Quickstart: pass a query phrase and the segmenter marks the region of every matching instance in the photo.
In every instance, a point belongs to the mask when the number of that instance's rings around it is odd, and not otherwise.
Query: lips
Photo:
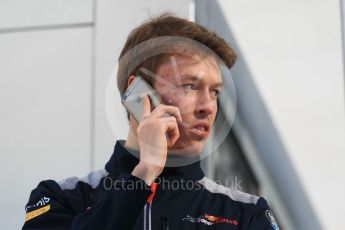
[[[202,121],[194,123],[190,129],[190,132],[196,136],[198,137],[205,138],[209,135],[210,126],[209,122],[205,121]]]

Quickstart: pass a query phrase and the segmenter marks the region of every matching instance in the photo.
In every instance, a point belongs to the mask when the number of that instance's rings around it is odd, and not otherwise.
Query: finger
[[[160,104],[152,111],[152,116],[157,118],[169,116],[169,115],[172,116],[176,117],[176,118],[178,122],[182,122],[182,117],[179,108],[175,106],[166,105]]]
[[[180,135],[178,127],[176,123],[172,124],[172,123],[170,124],[169,122],[169,128],[167,134],[168,132],[168,142],[170,147],[172,147],[175,143],[179,137]]]
[[[143,95],[142,102],[142,109],[141,120],[142,120],[149,116],[151,112],[150,100],[149,99],[147,95],[145,95],[144,97]]]
[[[179,131],[177,122],[175,117],[171,116],[169,117],[164,117],[160,119],[160,123],[161,122],[164,124],[166,133],[168,134],[168,144],[169,146],[173,146],[179,137]]]
[[[164,123],[162,124],[167,123],[174,123],[178,124],[177,123],[176,117],[172,116],[164,116],[160,118],[159,117],[159,122]],[[165,130],[166,132],[167,130],[167,126]]]

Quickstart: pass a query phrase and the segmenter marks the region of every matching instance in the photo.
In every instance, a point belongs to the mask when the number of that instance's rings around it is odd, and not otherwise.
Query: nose
[[[208,90],[207,92],[203,92],[199,94],[196,107],[195,112],[196,117],[203,118],[204,118],[210,115],[216,111],[216,100],[213,98],[211,96]]]

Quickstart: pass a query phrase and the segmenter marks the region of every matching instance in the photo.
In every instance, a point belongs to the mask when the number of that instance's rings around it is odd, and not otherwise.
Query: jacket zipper
[[[144,230],[151,230],[151,203],[146,203],[144,209]]]
[[[156,192],[157,185],[156,183],[152,183],[151,188],[152,193],[148,198],[144,207],[144,230],[151,230],[151,214],[152,202]]]

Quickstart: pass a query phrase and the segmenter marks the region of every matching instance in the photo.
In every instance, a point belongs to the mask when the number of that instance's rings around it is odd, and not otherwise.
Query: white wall
[[[341,198],[345,191],[345,183],[343,183],[345,152],[344,84],[339,0],[272,1],[274,0],[250,1],[219,0],[218,3],[242,51],[242,56],[249,68],[259,91],[263,98],[274,122],[289,153],[290,157],[318,215],[320,221],[326,229],[343,229],[345,225],[341,220],[344,213],[345,201]]]
[[[47,26],[55,26],[90,23],[93,21],[92,12],[93,9],[92,4],[92,0],[32,0],[28,1],[18,0],[1,0],[0,5],[0,29],[6,29],[10,30],[22,28],[28,28]]]
[[[18,229],[22,226],[24,218],[24,208],[31,190],[36,187],[40,180],[52,178],[59,179],[72,175],[83,175],[89,170],[90,112],[91,46],[91,38],[92,30],[90,26],[83,26],[70,29],[63,26],[58,30],[51,29],[53,25],[91,23],[91,0],[87,1],[48,1],[32,1],[30,5],[23,1],[0,1],[0,105],[0,135],[1,143],[0,147],[1,159],[0,167],[1,183],[0,190],[1,196],[0,201],[2,208],[0,212],[2,229]],[[38,26],[42,26],[40,30],[31,29]],[[58,4],[64,9],[57,9]],[[77,161],[79,167],[74,167]],[[79,9],[74,4],[78,3]]]
[[[83,176],[95,168],[102,168],[111,155],[116,138],[126,137],[126,121],[124,113],[118,117],[120,122],[116,123],[119,135],[113,134],[106,117],[105,106],[105,97],[108,80],[129,31],[149,16],[149,12],[156,14],[163,10],[175,11],[179,15],[189,17],[189,0],[181,0],[167,3],[163,1],[154,0],[142,2],[132,0],[128,1],[56,0],[35,0],[31,1],[7,0],[0,2],[0,135],[1,142],[0,149],[1,158],[0,165],[1,184],[0,189],[0,221],[2,229],[20,229],[24,220],[24,208],[31,190],[43,179],[53,179],[58,180],[70,176]],[[116,81],[112,86],[116,90]],[[114,107],[119,109],[119,103]]]

